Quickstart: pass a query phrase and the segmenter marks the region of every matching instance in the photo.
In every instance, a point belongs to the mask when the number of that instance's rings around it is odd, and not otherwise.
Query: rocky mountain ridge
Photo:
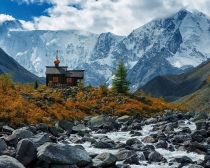
[[[59,56],[63,65],[68,65],[70,69],[82,69],[86,70],[86,83],[95,86],[103,84],[110,84],[112,76],[117,64],[121,60],[123,59],[128,69],[128,78],[131,83],[131,89],[135,90],[146,83],[153,78],[159,75],[172,74],[178,74],[198,65],[210,57],[210,50],[208,46],[210,42],[210,19],[205,15],[199,12],[190,12],[183,9],[168,17],[154,20],[130,33],[128,36],[118,36],[111,33],[103,33],[99,35],[76,30],[60,31],[35,30],[33,31],[20,30],[21,26],[15,26],[16,30],[10,27],[8,31],[0,31],[1,36],[0,45],[3,49],[23,66],[30,71],[40,76],[44,76],[45,72],[45,65],[52,65],[55,55],[55,50],[59,49]]]

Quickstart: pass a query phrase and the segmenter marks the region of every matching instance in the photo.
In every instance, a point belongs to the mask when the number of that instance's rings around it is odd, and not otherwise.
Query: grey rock
[[[2,153],[2,151],[6,150],[7,146],[6,142],[2,139],[0,137],[0,153]]]
[[[36,149],[33,143],[33,142],[28,139],[22,139],[22,140],[18,142],[16,152],[17,150],[16,155],[16,159],[20,161],[23,165],[27,166],[29,164],[34,160],[36,159]]]
[[[113,154],[107,153],[103,153],[98,155],[93,159],[93,166],[96,167],[106,168],[112,166],[116,164],[117,159]]]
[[[130,138],[132,139],[128,139],[126,142],[126,145],[131,146],[135,144],[142,144],[142,142],[136,138]]]
[[[18,129],[17,129],[12,132],[12,136],[13,135],[17,138],[19,139],[30,138],[34,135],[33,134],[32,132],[27,129],[29,128],[23,127]]]
[[[47,142],[51,142],[51,140],[48,133],[42,133],[44,132],[40,133],[39,133],[30,138],[30,139],[34,144],[36,148],[37,148]]]
[[[4,155],[0,156],[0,168],[25,168],[19,161],[14,158],[13,158],[9,156]]]
[[[56,125],[56,126],[61,128],[67,131],[71,131],[74,124],[72,123],[74,122],[63,120],[59,121],[58,122]]]
[[[142,141],[145,143],[155,143],[157,141],[151,136],[147,136],[145,137],[144,137]]]
[[[91,159],[89,155],[86,151],[66,144],[56,144],[47,142],[38,148],[38,153],[37,155],[38,159],[42,160],[49,163],[58,164],[67,164],[81,166],[85,166],[91,163]]]
[[[168,147],[168,143],[166,141],[160,140],[162,141],[157,142],[156,146],[155,144],[156,148],[160,148],[167,149]]]
[[[166,160],[159,152],[155,151],[151,152],[148,156],[148,160],[152,162],[162,162]]]
[[[122,161],[130,157],[135,154],[137,154],[133,151],[124,149],[119,151],[118,151],[115,156],[117,157],[118,161]]]

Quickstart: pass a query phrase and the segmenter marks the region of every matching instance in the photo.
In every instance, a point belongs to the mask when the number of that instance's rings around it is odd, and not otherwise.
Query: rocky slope
[[[1,39],[0,40],[0,46],[10,55],[28,70],[42,77],[45,72],[45,66],[51,64],[54,59],[54,53],[56,49],[60,49],[60,58],[63,65],[67,65],[71,68],[81,68],[86,70],[86,84],[98,85],[106,83],[111,83],[111,78],[114,70],[119,60],[123,59],[128,69],[128,79],[130,80],[132,90],[136,90],[138,87],[143,85],[153,78],[159,75],[172,74],[180,73],[191,67],[195,67],[210,57],[210,48],[207,46],[210,42],[210,21],[207,16],[199,12],[192,12],[182,10],[168,17],[154,20],[130,33],[128,36],[119,36],[109,33],[103,33],[99,35],[75,30],[63,31],[29,31],[21,30],[21,26],[18,21],[15,21],[14,28],[11,27],[12,24],[4,23],[3,30],[0,28]],[[7,24],[9,25],[7,29]]]
[[[201,88],[206,82],[208,78],[210,75],[210,61],[208,61],[193,69],[188,72],[179,75],[169,76],[160,76],[156,77],[150,81],[145,85],[138,90],[142,90],[147,94],[148,94],[152,95],[156,97],[163,97],[168,100],[176,100],[178,99],[194,92]]]
[[[50,127],[44,124],[28,125],[15,129],[7,125],[1,124],[1,131],[2,137],[0,140],[0,167],[33,168],[37,167],[50,168],[54,167],[59,168],[68,167],[81,168],[79,167],[88,168],[108,168],[152,168],[156,167],[161,168],[173,168],[178,167],[201,168],[208,167],[210,162],[209,153],[209,138],[210,132],[207,128],[209,127],[209,115],[205,113],[184,113],[167,111],[164,117],[150,118],[148,119],[125,116],[119,118],[115,117],[102,116],[88,117],[82,121],[69,121],[63,120]]]
[[[210,112],[210,81],[210,77],[208,78],[198,90],[194,92],[193,93],[183,97],[176,102],[178,102],[185,105],[189,110],[194,111]]]
[[[0,48],[0,74],[5,73],[11,74],[13,80],[17,82],[25,83],[38,81],[43,82],[43,79],[41,79],[30,72],[28,71],[20,65],[12,58],[9,56]]]

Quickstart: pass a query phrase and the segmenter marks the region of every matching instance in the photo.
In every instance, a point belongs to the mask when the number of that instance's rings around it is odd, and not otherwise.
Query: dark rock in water
[[[83,124],[79,124],[77,125],[72,127],[72,131],[76,133],[81,132],[90,132],[90,129],[88,128]]]
[[[167,149],[168,147],[168,143],[166,141],[160,140],[162,141],[157,142],[156,146],[155,144],[156,148],[160,148]]]
[[[132,137],[135,136],[142,136],[142,133],[137,131],[130,131],[129,135],[130,133]]]
[[[188,134],[183,134],[181,135],[176,135],[171,139],[173,140],[171,140],[174,145],[176,145],[182,143],[186,141],[190,141],[191,140],[191,136]]]
[[[69,145],[63,144],[56,144],[47,142],[47,143],[44,144],[37,149],[38,150],[38,154],[37,155],[38,159],[48,163],[59,164],[67,164],[81,166],[85,166],[91,163],[91,159],[89,155],[86,151]]]
[[[100,138],[98,142],[97,140],[93,145],[94,146],[97,148],[100,148],[105,149],[106,148],[113,149],[115,146],[116,145],[114,141],[105,136],[105,137]]]
[[[117,163],[116,168],[132,168],[128,165],[124,164],[118,164]]]
[[[126,159],[123,163],[126,164],[132,164],[139,165],[140,163],[140,161],[137,154],[135,154],[127,158]]]
[[[191,134],[192,140],[192,141],[203,142],[206,137],[207,139],[207,134],[206,130],[198,130],[196,131]]]
[[[183,165],[187,165],[193,163],[192,159],[186,156],[182,156],[184,157],[175,158],[174,161],[178,162],[176,163],[181,163]]]
[[[195,121],[196,128],[197,130],[206,129],[207,127],[207,123],[205,119],[201,119],[203,120],[199,120]]]
[[[133,151],[124,149],[119,151],[118,151],[116,155],[114,156],[116,156],[118,161],[122,161],[126,159],[127,158],[131,157],[132,155],[136,154],[135,151]]]
[[[12,132],[12,136],[13,135],[18,139],[30,138],[34,135],[33,134],[32,132],[27,129],[29,128],[23,127],[18,129],[17,129]]]
[[[92,160],[93,162],[93,166],[97,168],[99,167],[104,168],[110,167],[115,165],[117,160],[117,158],[113,155],[109,153],[103,153],[98,155]]]
[[[71,136],[70,134],[69,140],[73,143],[77,143],[75,144],[81,143],[81,144],[85,142],[80,138],[82,137],[80,137],[76,134],[72,134]]]
[[[44,132],[48,132],[48,125],[43,123],[40,123],[36,125],[37,130],[40,131]]]
[[[142,142],[136,138],[131,138],[133,139],[130,139],[126,141],[126,145],[131,146],[135,144],[142,144]]]
[[[22,139],[22,140],[18,142],[16,152],[17,150],[16,155],[16,159],[20,161],[23,165],[27,166],[29,164],[34,160],[36,159],[36,149],[33,143],[33,142],[28,139]]]
[[[114,144],[102,141],[97,141],[99,142],[95,142],[93,146],[97,148],[104,149],[113,149],[114,148]]]
[[[5,132],[11,133],[15,130],[9,126],[6,125],[2,127],[2,131]]]
[[[190,164],[188,168],[205,168],[203,166],[194,164],[191,164],[191,166]]]
[[[142,141],[145,143],[155,143],[157,141],[151,136],[147,136],[145,137],[144,137]]]
[[[19,161],[14,158],[13,158],[9,156],[4,155],[0,156],[0,168],[25,168]]]
[[[59,135],[61,134],[65,131],[63,129],[53,126],[51,127],[49,127],[49,131],[53,136],[57,137],[61,136]]]
[[[104,129],[103,130],[105,131],[103,131],[104,133],[107,132],[119,129],[120,125],[118,124],[114,118],[108,116],[100,115],[101,116],[96,116],[91,118],[89,122],[89,125],[92,130]]]
[[[37,148],[47,142],[51,142],[51,140],[48,133],[44,133],[43,132],[39,133],[29,139],[34,143],[34,144],[36,148]]]
[[[155,151],[155,147],[152,145],[145,145],[142,149],[143,152],[146,159],[147,161],[148,159],[148,157],[151,152]]]
[[[142,124],[140,123],[135,122],[133,123],[132,123],[130,127],[131,127],[132,130],[142,130]]]
[[[207,146],[208,147],[207,145],[201,144],[197,142],[189,142],[184,144],[186,150],[190,152],[194,152],[199,154],[203,154],[207,153],[207,148],[208,150]]]
[[[56,126],[61,128],[67,131],[71,132],[72,131],[72,127],[74,126],[73,122],[64,120],[60,120],[62,121],[58,121],[58,124],[57,122]]]
[[[192,131],[191,130],[189,127],[183,127],[181,130],[182,133],[191,134]]]
[[[9,147],[10,146],[16,147],[16,146],[18,142],[18,140],[15,135],[8,135],[10,136],[5,136],[4,135],[3,140],[5,140],[5,141]]]
[[[165,162],[166,160],[159,152],[155,151],[151,152],[148,156],[148,161],[153,162]]]
[[[2,153],[5,149],[6,151],[7,146],[6,142],[2,139],[0,137],[0,153]]]

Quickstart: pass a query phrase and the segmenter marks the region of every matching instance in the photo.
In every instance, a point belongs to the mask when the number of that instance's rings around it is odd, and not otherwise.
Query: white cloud
[[[80,29],[96,33],[106,32],[108,31],[112,32],[116,34],[126,34],[130,33],[133,29],[137,28],[155,18],[159,17],[163,17],[175,12],[182,8],[186,8],[191,10],[196,9],[201,11],[207,14],[210,14],[210,0],[21,0],[27,3],[35,3],[48,2],[54,5],[47,12],[49,16],[43,16],[37,17],[31,22],[22,22],[26,28],[33,29],[45,29],[49,30],[72,29]]]
[[[0,14],[0,24],[6,21],[13,20],[14,20],[16,19],[12,17],[12,16],[4,14]]]

